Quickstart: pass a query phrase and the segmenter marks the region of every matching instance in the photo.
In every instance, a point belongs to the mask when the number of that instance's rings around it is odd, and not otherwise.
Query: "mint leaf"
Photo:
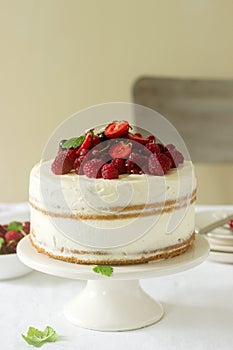
[[[75,148],[79,147],[83,142],[85,138],[85,136],[79,136],[81,137],[72,138],[64,142],[62,146],[62,149],[66,149]]]
[[[23,226],[21,222],[13,221],[14,222],[10,222],[7,228],[7,231],[11,231],[12,230],[16,231],[20,231],[22,230],[22,226]]]
[[[93,268],[93,271],[97,273],[101,273],[101,274],[109,277],[111,276],[113,272],[113,268],[111,266],[107,266],[97,265],[97,266]]]
[[[28,332],[27,330],[27,335],[22,334],[23,339],[30,345],[32,345],[36,347],[40,347],[41,346],[45,343],[48,342],[55,342],[57,339],[57,335],[55,331],[52,327],[48,326],[47,326],[44,331],[41,331],[33,327],[29,327]]]
[[[5,241],[1,236],[0,238],[0,249],[1,251],[2,246]]]

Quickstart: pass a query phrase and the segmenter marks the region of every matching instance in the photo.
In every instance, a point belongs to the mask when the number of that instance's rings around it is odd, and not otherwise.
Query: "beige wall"
[[[1,120],[0,155],[0,201],[19,201],[27,199],[29,170],[39,158],[46,141],[53,129],[63,120],[81,108],[104,102],[115,101],[131,101],[131,89],[133,81],[139,76],[149,74],[164,76],[189,77],[233,78],[233,0],[228,0],[95,0],[0,0],[0,116]]]

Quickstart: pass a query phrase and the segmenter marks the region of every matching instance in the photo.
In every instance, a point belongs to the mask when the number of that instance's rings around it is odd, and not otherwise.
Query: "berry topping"
[[[142,138],[141,134],[135,133],[137,134],[133,134],[129,132],[127,135],[127,138],[134,141],[144,145],[146,145],[147,142],[148,144],[148,139],[144,138]]]
[[[100,159],[93,159],[86,162],[85,163],[83,167],[83,171],[86,176],[90,178],[100,178],[101,176],[101,168],[103,165],[103,161]]]
[[[145,146],[150,152],[158,154],[160,153],[160,148],[158,144],[152,143],[147,143]]]
[[[147,157],[134,152],[130,154],[129,159],[131,161],[137,166],[140,168],[141,168],[148,165],[148,157]]]
[[[16,247],[18,242],[26,235],[30,233],[30,222],[26,221],[23,223],[17,221],[13,221],[6,225],[0,225],[1,230],[0,235],[0,254],[7,254],[16,253]]]
[[[147,137],[147,140],[151,143],[155,143],[156,141],[156,139],[154,135],[151,135]]]
[[[79,175],[86,175],[93,178],[98,178],[102,176],[101,168],[105,165],[112,165],[106,169],[112,169],[112,175],[106,175],[106,178],[116,178],[121,174],[135,174],[164,175],[170,170],[168,169],[177,167],[184,162],[184,156],[178,151],[174,145],[169,144],[165,147],[162,143],[156,142],[156,138],[153,134],[145,137],[139,132],[134,133],[129,131],[131,127],[127,121],[114,121],[106,126],[104,131],[96,133],[94,129],[89,130],[84,135],[66,140],[62,140],[59,145],[58,153],[51,167],[53,172],[58,175],[66,174],[72,171]],[[113,167],[116,169],[115,174]],[[0,234],[2,229],[0,228]]]
[[[105,128],[104,133],[107,138],[120,138],[125,136],[128,132],[130,126],[128,122],[126,121],[118,122],[114,121],[116,122],[111,123]]]
[[[126,171],[125,163],[124,159],[120,158],[116,158],[112,160],[111,163],[112,164],[113,164],[118,171],[119,174],[123,174],[127,172]]]
[[[120,176],[119,175],[117,168],[111,163],[109,164],[105,164],[102,168],[102,177],[105,179],[116,179]]]
[[[132,148],[132,144],[130,143],[125,143],[122,141],[119,142],[114,144],[113,144],[109,150],[109,152],[110,156],[114,159],[115,158],[123,158],[123,159],[127,157],[131,152]]]
[[[172,163],[172,168],[176,168],[177,167],[184,162],[184,158],[181,152],[180,152],[176,149],[174,145],[167,145],[165,148],[165,152],[164,154],[171,159]]]
[[[91,131],[89,131],[86,135],[84,140],[81,145],[78,149],[76,153],[77,155],[81,155],[80,154],[83,149],[91,149],[92,145],[93,132]]]
[[[54,174],[59,175],[66,174],[70,172],[73,168],[73,163],[71,160],[69,152],[71,150],[64,150],[66,151],[59,152],[53,162],[51,168]]]
[[[152,175],[161,176],[166,174],[170,169],[172,165],[172,161],[166,155],[162,154],[152,154],[149,158],[148,164],[149,166],[149,170]]]

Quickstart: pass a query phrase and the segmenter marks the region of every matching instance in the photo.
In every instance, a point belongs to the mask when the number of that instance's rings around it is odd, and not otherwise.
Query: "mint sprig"
[[[93,270],[94,272],[99,273],[106,276],[110,277],[111,276],[113,272],[113,268],[110,266],[109,266],[98,265],[94,267]]]
[[[12,230],[17,231],[21,231],[23,226],[23,224],[21,222],[13,221],[9,223],[7,227],[7,231],[11,231]]]
[[[79,147],[83,142],[85,138],[85,136],[80,136],[78,137],[72,138],[64,142],[62,146],[62,149],[66,149],[75,148]]]
[[[41,331],[33,327],[29,327],[28,332],[27,330],[27,335],[22,334],[23,339],[30,345],[32,345],[35,347],[40,347],[47,342],[55,342],[57,339],[57,335],[55,331],[52,327],[48,326],[47,326],[44,331]]]

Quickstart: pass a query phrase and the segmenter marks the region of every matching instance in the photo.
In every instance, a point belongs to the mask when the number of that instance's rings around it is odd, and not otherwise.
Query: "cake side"
[[[45,253],[53,257],[77,263],[126,264],[149,261],[174,256],[187,250],[194,239],[194,204],[196,196],[196,182],[192,162],[186,162],[178,169],[174,169],[162,178],[143,175],[127,175],[127,184],[123,184],[121,178],[109,181],[98,179],[87,179],[89,189],[99,184],[103,201],[100,207],[93,207],[82,196],[77,183],[80,177],[73,173],[60,177],[52,174],[48,163],[38,165],[32,170],[30,178],[30,197],[32,230],[31,235],[31,241],[38,251]],[[83,219],[91,227],[97,227],[102,229],[120,227],[128,229],[133,220],[137,219],[143,229],[148,224],[147,217],[153,218],[154,225],[150,227],[144,235],[134,242],[118,248],[98,250],[83,246],[67,238],[58,230],[59,222],[70,227],[77,226]],[[114,187],[120,184],[123,186],[123,191],[129,183],[133,188],[133,195],[127,204],[118,202],[117,206],[111,193],[115,194]],[[174,227],[171,234],[167,234],[167,227],[175,213],[183,216],[178,225],[174,220]],[[149,197],[144,195],[148,188],[148,182],[152,190]],[[41,193],[41,180],[44,185],[44,193]],[[60,200],[61,196],[61,187],[65,201]],[[45,172],[41,172],[41,166],[45,166]],[[54,225],[54,218],[56,218],[57,225]],[[99,196],[100,192],[98,190],[95,195]]]

